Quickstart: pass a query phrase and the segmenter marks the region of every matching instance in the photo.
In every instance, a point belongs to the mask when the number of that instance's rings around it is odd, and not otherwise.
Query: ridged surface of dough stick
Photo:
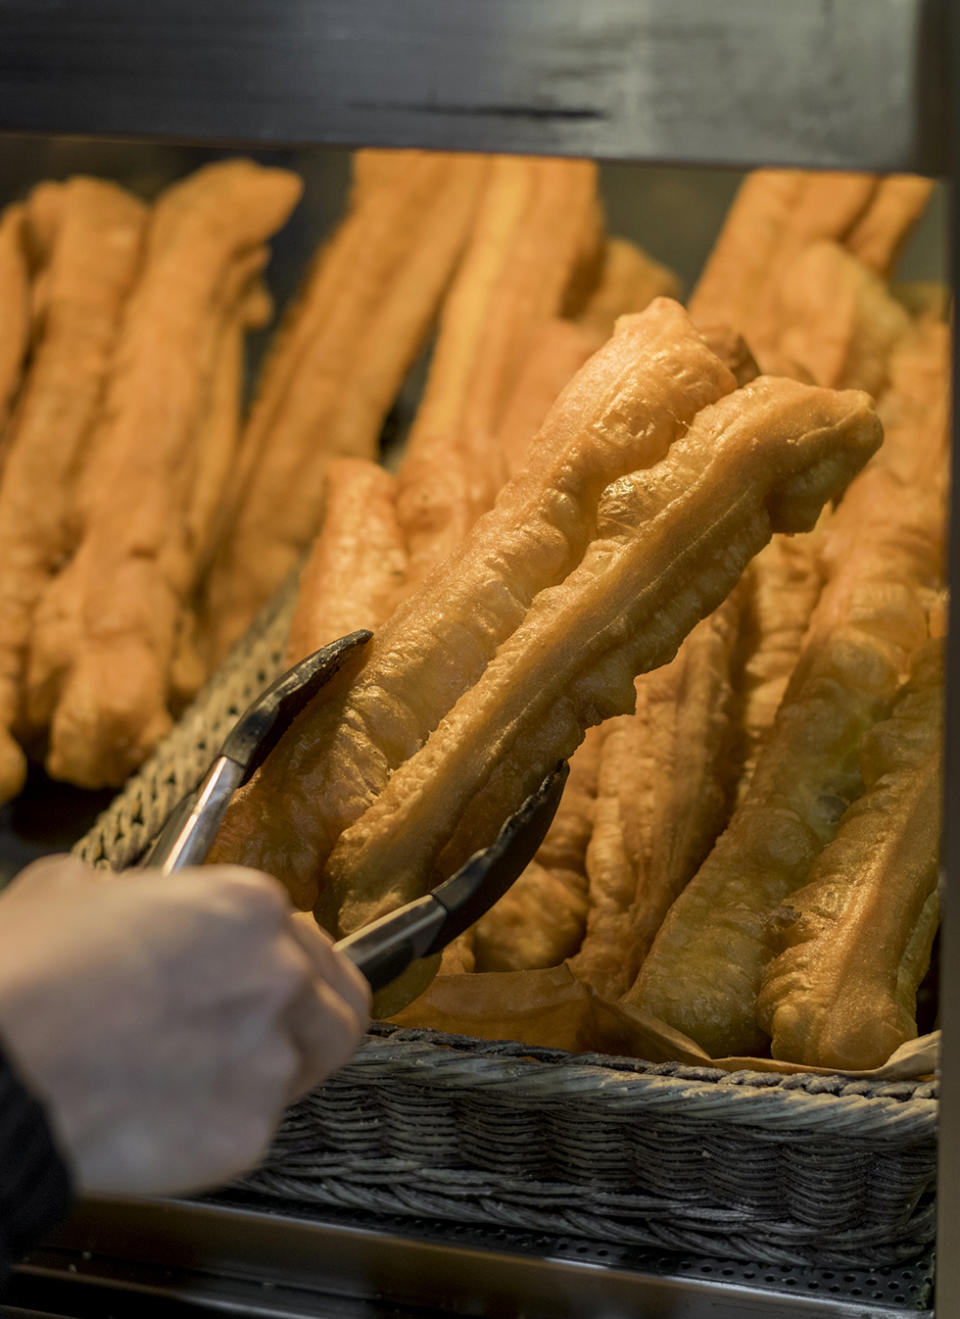
[[[906,486],[888,466],[875,461],[852,485],[831,520],[825,555],[827,581],[811,621],[808,636],[767,740],[762,744],[753,778],[725,833],[671,910],[627,999],[698,1041],[713,1057],[756,1054],[766,1048],[766,1037],[756,1018],[756,999],[765,966],[772,955],[770,916],[780,903],[803,884],[815,860],[835,835],[843,810],[862,793],[858,752],[864,732],[888,715],[911,656],[927,634],[926,601],[939,582],[943,555],[939,491]],[[921,431],[918,442],[932,443]]]
[[[38,611],[30,655],[29,692],[31,718],[49,715],[51,731],[47,767],[52,776],[92,788],[119,783],[140,763],[171,725],[167,699],[178,613],[195,584],[197,557],[184,532],[195,465],[195,439],[205,413],[222,320],[261,263],[260,244],[283,223],[300,193],[299,179],[288,173],[236,159],[208,166],[169,189],[157,203],[152,216],[143,272],[130,301],[105,403],[104,418],[85,476],[86,496],[82,534],[73,558],[47,590]]]
[[[652,777],[664,731],[656,723],[656,714],[648,680],[656,675],[642,675],[637,681],[636,709],[632,714],[615,717],[600,725],[603,735],[593,830],[587,849],[588,907],[583,943],[569,963],[572,972],[602,994],[615,999],[630,982],[631,911],[649,856],[649,842],[652,823]],[[656,674],[669,681],[676,660]],[[673,703],[666,712],[672,725]]]
[[[916,991],[927,966],[938,918],[937,881],[941,826],[943,707],[942,642],[934,642],[920,650],[911,679],[890,718],[867,733],[860,751],[865,793],[844,815],[835,838],[822,853],[805,884],[777,914],[777,946],[781,950],[767,967],[758,1004],[759,1019],[772,1038],[772,1056],[813,1066],[860,1070],[881,1066],[899,1045],[916,1036]]]
[[[78,177],[57,188],[58,224],[47,255],[45,331],[36,347],[9,435],[10,446],[0,488],[0,727],[0,800],[18,793],[25,777],[26,761],[9,730],[20,716],[28,649],[38,602],[71,548],[80,468],[97,422],[126,300],[140,265],[147,212],[143,205],[114,184]]]
[[[636,472],[609,487],[602,502],[597,535],[581,562],[560,585],[539,592],[519,627],[503,643],[474,686],[456,704],[421,749],[395,771],[377,801],[339,839],[327,863],[322,899],[335,898],[342,928],[351,929],[429,886],[486,842],[557,761],[572,754],[587,726],[633,708],[635,675],[666,663],[694,625],[722,602],[773,530],[808,530],[827,498],[836,497],[880,443],[880,428],[869,399],[863,393],[822,391],[788,381],[763,378],[704,409],[655,469]]]
[[[774,723],[776,713],[802,649],[804,638],[823,583],[823,570],[819,554],[829,513],[825,513],[812,533],[794,537],[775,536],[749,566],[745,575],[745,599],[741,642],[747,653],[739,692],[741,744],[739,748],[740,778],[737,793],[739,801],[745,796],[762,745]]]
[[[339,832],[358,817],[385,784],[392,770],[414,752],[464,691],[474,683],[501,642],[518,626],[533,596],[545,586],[561,581],[582,555],[594,531],[598,500],[604,488],[620,475],[656,461],[704,405],[734,388],[733,378],[699,338],[680,306],[661,299],[640,316],[620,320],[617,334],[583,368],[561,395],[536,439],[528,466],[505,486],[495,508],[476,525],[462,548],[405,601],[371,643],[363,669],[348,690],[328,690],[322,703],[304,713],[280,743],[249,788],[235,799],[218,840],[214,855],[262,866],[291,885],[315,882]]]
[[[742,585],[738,585],[724,603],[694,629],[678,652],[672,734],[665,754],[654,764],[649,862],[631,909],[631,974],[622,989],[630,987],[670,906],[696,872],[728,818],[734,784],[730,754],[732,701],[731,662],[745,599]]]
[[[24,206],[15,204],[5,208],[0,215],[0,322],[0,466],[6,449],[8,417],[19,386],[25,356],[30,340],[30,282],[26,258],[24,235]]]

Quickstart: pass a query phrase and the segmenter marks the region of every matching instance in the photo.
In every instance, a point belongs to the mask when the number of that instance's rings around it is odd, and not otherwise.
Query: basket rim
[[[333,1078],[333,1084],[382,1085],[388,1081],[437,1088],[483,1092],[485,1096],[517,1102],[587,1107],[625,1116],[681,1106],[684,1118],[760,1128],[823,1131],[830,1134],[917,1141],[935,1138],[939,1104],[936,1082],[856,1080],[840,1076],[721,1070],[587,1053],[576,1054],[509,1041],[499,1042],[375,1022],[354,1058]]]

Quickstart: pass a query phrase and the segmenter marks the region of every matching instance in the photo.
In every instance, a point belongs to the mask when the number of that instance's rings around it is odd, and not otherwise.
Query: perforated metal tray
[[[18,1310],[76,1315],[167,1315],[215,1310],[239,1315],[377,1317],[435,1313],[511,1316],[539,1319],[631,1316],[736,1319],[765,1315],[782,1319],[834,1316],[851,1319],[901,1319],[932,1314],[932,1260],[862,1272],[770,1267],[592,1243],[570,1238],[403,1218],[314,1214],[284,1202],[231,1194],[198,1201],[92,1202],[82,1206],[57,1237],[22,1264],[9,1300]]]

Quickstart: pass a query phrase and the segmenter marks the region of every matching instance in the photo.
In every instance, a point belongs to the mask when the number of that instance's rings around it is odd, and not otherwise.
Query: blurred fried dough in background
[[[205,589],[204,618],[212,662],[218,662],[310,546],[322,520],[325,466],[334,455],[375,459],[382,425],[409,368],[421,348],[470,227],[489,163],[484,158],[415,151],[397,153],[369,151],[356,154],[356,174],[345,218],[317,255],[299,298],[289,312],[261,376],[232,482],[223,499],[222,534]]]
[[[38,628],[37,611],[47,590],[75,548],[78,528],[81,472],[94,447],[96,428],[101,424],[105,392],[129,294],[140,269],[147,208],[115,184],[79,177],[58,185],[43,185],[29,198],[25,210],[26,241],[43,263],[43,312],[24,385],[6,433],[7,454],[0,485],[0,799],[7,800],[22,789],[27,761],[12,733],[22,731],[22,702],[29,648]]]
[[[81,480],[79,533],[71,559],[47,587],[38,606],[30,649],[26,712],[33,727],[50,727],[47,767],[50,774],[90,788],[118,783],[140,764],[172,724],[167,698],[179,618],[194,589],[203,556],[189,538],[190,504],[199,470],[197,456],[217,365],[218,345],[267,259],[263,242],[285,221],[301,192],[296,176],[237,160],[209,166],[169,189],[153,208],[142,271],[128,304],[92,452]]]
[[[30,286],[23,229],[25,213],[23,205],[11,204],[0,213],[0,305],[2,312],[0,319],[0,471],[7,447],[7,424],[12,402],[19,386],[24,360],[30,342]]]

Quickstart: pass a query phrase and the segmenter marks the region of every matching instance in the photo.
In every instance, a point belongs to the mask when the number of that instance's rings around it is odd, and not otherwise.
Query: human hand
[[[312,922],[294,918],[286,895],[275,879],[235,866],[210,866],[163,876],[149,870],[113,878],[62,855],[29,865],[0,897],[0,1034],[20,1075],[44,1104],[55,1135],[81,1192],[166,1194],[214,1186],[250,1168],[264,1155],[284,1106],[348,1061],[368,1020],[370,993],[365,980]]]

